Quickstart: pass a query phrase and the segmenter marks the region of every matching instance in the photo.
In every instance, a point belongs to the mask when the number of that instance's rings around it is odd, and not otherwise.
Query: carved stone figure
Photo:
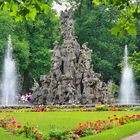
[[[100,80],[101,74],[93,72],[93,66],[91,63],[91,58],[92,50],[87,47],[88,43],[87,42],[82,45],[81,50],[78,41],[77,43],[77,38],[74,34],[73,26],[72,13],[72,9],[68,10],[65,10],[67,11],[61,13],[61,23],[63,30],[64,41],[61,48],[57,42],[54,43],[54,48],[55,49],[51,50],[52,54],[52,63],[51,70],[49,75],[44,77],[42,81],[42,86],[37,88],[35,92],[34,90],[33,96],[33,100],[32,100],[34,104],[61,104],[59,105],[66,104],[93,104],[104,103],[108,101],[108,95],[107,84],[106,84]]]

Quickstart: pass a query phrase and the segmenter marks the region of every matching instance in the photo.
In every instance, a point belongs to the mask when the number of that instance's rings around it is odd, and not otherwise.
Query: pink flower
[[[13,134],[16,134],[16,130],[15,129],[11,131]]]
[[[79,138],[81,137],[77,134],[74,134],[73,137],[75,138]]]
[[[17,122],[13,119],[15,118],[12,118],[11,123],[14,124]]]

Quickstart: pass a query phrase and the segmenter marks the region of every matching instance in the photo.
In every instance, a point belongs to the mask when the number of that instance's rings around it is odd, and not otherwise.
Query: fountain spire
[[[127,45],[125,45],[125,49],[124,62],[125,66],[128,67],[128,50]]]
[[[132,67],[128,65],[128,52],[127,45],[125,45],[124,56],[124,67],[122,73],[121,83],[120,90],[120,104],[125,105],[136,104],[135,88],[134,76]]]
[[[14,105],[16,104],[16,98],[17,86],[16,88],[17,83],[16,82],[17,78],[16,71],[16,67],[14,59],[12,57],[12,53],[13,49],[12,46],[11,35],[9,35],[8,38],[8,46],[5,54],[4,61],[3,73],[2,78],[2,97],[1,104],[5,106]]]

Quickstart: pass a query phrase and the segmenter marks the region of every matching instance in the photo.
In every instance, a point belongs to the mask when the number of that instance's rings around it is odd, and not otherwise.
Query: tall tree
[[[40,75],[46,74],[49,72],[50,64],[50,57],[49,48],[51,49],[52,46],[54,41],[59,39],[59,24],[58,19],[52,11],[47,15],[40,15],[38,16],[36,21],[25,21],[19,25],[16,29],[17,31],[22,29],[24,31],[21,31],[26,33],[22,34],[18,34],[20,32],[17,32],[17,36],[18,35],[21,40],[25,39],[29,41],[29,59],[30,59],[27,66],[24,70],[23,76],[24,74],[23,85],[23,89],[29,90],[29,89],[31,86],[33,78],[34,78],[37,80],[39,79]]]
[[[36,20],[25,20],[25,19],[21,22],[15,23],[15,22],[12,17],[9,16],[7,12],[0,13],[1,14],[0,19],[1,23],[0,30],[3,31],[3,36],[1,35],[0,39],[0,43],[4,46],[6,46],[6,42],[8,34],[11,33],[12,35],[14,52],[14,56],[17,61],[17,63],[21,77],[22,81],[22,91],[24,92],[29,91],[32,86],[33,82],[33,79],[39,80],[40,75],[48,74],[50,66],[50,62],[51,57],[49,51],[53,45],[54,40],[59,40],[60,35],[59,34],[59,19],[56,15],[56,13],[52,10],[50,10],[47,15],[43,14],[38,14],[36,18]],[[4,51],[5,47],[1,47],[0,53],[4,55]],[[1,61],[3,61],[3,57],[1,57]],[[7,30],[4,30],[4,26],[5,28]]]
[[[115,82],[119,83],[120,79],[120,73],[121,69],[118,65],[121,61],[123,57],[123,47],[125,43],[129,44],[129,48],[130,52],[133,52],[136,47],[135,44],[136,37],[124,36],[126,37],[121,39],[112,35],[110,29],[114,26],[115,22],[115,19],[117,19],[119,15],[119,11],[110,7],[103,5],[95,5],[91,8],[92,7],[89,8],[85,3],[82,10],[83,14],[79,17],[76,11],[74,15],[75,23],[76,36],[77,35],[81,44],[87,41],[89,42],[89,47],[94,50],[93,51],[92,60],[93,60],[94,68],[96,72],[101,72],[105,81],[107,81],[110,79],[114,80]]]

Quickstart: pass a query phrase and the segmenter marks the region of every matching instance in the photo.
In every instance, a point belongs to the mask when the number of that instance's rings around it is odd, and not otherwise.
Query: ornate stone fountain
[[[64,39],[62,46],[59,46],[58,42],[54,42],[54,48],[55,49],[51,50],[52,54],[52,64],[50,74],[46,76],[41,77],[41,81],[42,85],[37,88],[34,92],[32,102],[33,100],[33,104],[46,104],[50,105],[53,104],[70,105],[74,104],[81,105],[104,103],[108,101],[108,94],[107,96],[108,89],[107,84],[103,82],[100,80],[101,74],[93,72],[93,67],[91,63],[91,56],[92,50],[91,50],[87,47],[88,43],[84,43],[81,47],[77,41],[76,37],[74,34],[72,15],[72,11],[71,9],[69,10],[64,10],[66,11],[61,13],[61,25],[63,29],[63,32],[62,32]]]

